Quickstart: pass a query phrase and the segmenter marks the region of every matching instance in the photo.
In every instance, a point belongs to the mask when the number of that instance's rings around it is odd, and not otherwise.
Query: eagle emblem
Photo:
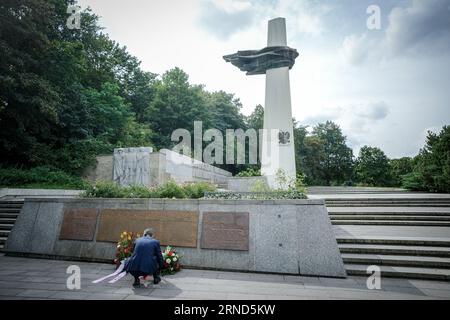
[[[279,144],[289,144],[290,142],[290,133],[286,131],[280,131],[278,134],[279,140]]]

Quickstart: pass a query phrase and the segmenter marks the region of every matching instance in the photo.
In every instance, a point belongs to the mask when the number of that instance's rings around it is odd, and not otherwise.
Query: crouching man
[[[153,229],[149,228],[144,230],[143,236],[137,239],[135,242],[133,255],[126,262],[124,270],[133,275],[135,280],[133,284],[134,288],[140,286],[140,281],[139,277],[145,278],[153,274],[154,284],[161,282],[160,271],[163,267],[163,260],[159,241],[153,238]]]

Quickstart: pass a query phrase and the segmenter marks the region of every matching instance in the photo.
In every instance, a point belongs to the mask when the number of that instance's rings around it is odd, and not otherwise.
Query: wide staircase
[[[0,252],[3,252],[4,246],[5,248],[6,241],[9,235],[20,212],[24,202],[23,200],[0,200]]]
[[[328,189],[319,196],[325,199],[331,222],[333,226],[346,269],[349,275],[368,275],[367,270],[368,265],[376,265],[380,267],[382,276],[390,277],[409,278],[450,281],[450,199],[449,195],[423,194],[413,194],[398,190],[364,190],[359,193],[357,188],[334,193]]]

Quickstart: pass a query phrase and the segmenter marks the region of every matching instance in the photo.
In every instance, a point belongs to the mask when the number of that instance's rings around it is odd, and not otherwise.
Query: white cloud
[[[441,52],[446,52],[450,47],[450,4],[448,0],[413,0],[410,6],[406,7],[394,7],[389,14],[388,18],[389,24],[382,37],[375,37],[376,33],[370,32],[359,34],[353,34],[345,37],[339,50],[341,56],[346,63],[357,66],[367,63],[377,62],[387,59],[395,58],[407,54],[422,54],[423,57],[429,54],[438,54]]]
[[[351,35],[346,37],[343,42],[342,46],[339,51],[339,53],[344,62],[348,63],[352,65],[360,65],[365,62],[368,56],[369,52],[369,41],[366,34],[360,35]]]
[[[326,5],[314,3],[304,0],[287,0],[269,1],[223,0],[215,0],[211,1],[202,1],[202,13],[200,17],[201,24],[210,32],[221,38],[227,39],[235,33],[251,27],[259,27],[261,23],[266,24],[268,20],[279,16],[284,17],[289,21],[288,32],[290,37],[295,37],[299,34],[305,34],[311,36],[317,36],[323,33],[325,29],[323,22],[323,16],[330,11],[330,7]]]
[[[387,118],[390,112],[390,106],[383,101],[379,101],[375,102],[363,103],[343,106],[339,106],[334,108],[324,108],[318,113],[308,117],[300,122],[301,124],[310,126],[311,127],[329,120],[333,121],[341,126],[343,133],[347,136],[349,145],[353,148],[357,149],[366,144],[373,144],[371,139],[367,139],[368,134],[383,120]]]
[[[216,0],[214,1],[202,1],[201,7],[200,24],[220,39],[227,39],[235,33],[246,29],[253,24],[253,12],[251,4],[245,1],[227,0]]]
[[[437,0],[422,0],[424,6],[417,2],[388,0],[396,6],[402,5],[406,8],[388,19],[389,10],[383,11],[383,27],[390,28],[391,41],[406,30],[418,36],[408,38],[394,55],[388,55],[387,30],[371,31],[365,29],[367,4],[373,4],[372,0],[351,0],[355,5],[343,5],[341,0],[257,0],[209,0],[216,11],[205,11],[206,0],[180,0],[164,1],[130,0],[124,5],[123,0],[82,0],[82,5],[90,5],[102,18],[100,22],[113,39],[124,45],[141,60],[143,69],[160,74],[177,65],[189,74],[191,83],[205,84],[207,91],[222,90],[235,94],[243,102],[243,112],[249,115],[256,104],[264,104],[265,76],[247,76],[223,60],[223,55],[246,49],[258,49],[265,46],[267,39],[267,20],[279,16],[287,18],[289,45],[299,50],[300,55],[290,73],[293,114],[299,122],[313,125],[330,119],[340,124],[352,147],[366,144],[381,147],[390,158],[416,154],[424,141],[423,129],[435,126],[439,127],[450,123],[450,91],[447,87],[450,80],[450,50],[444,50],[446,37],[444,13],[449,12]],[[357,69],[341,63],[339,53],[352,64],[357,64]],[[211,24],[207,26],[201,22],[206,13]],[[438,13],[431,3],[439,3],[442,14]],[[416,27],[421,30],[425,27],[430,31],[422,33],[412,30]],[[436,18],[436,23],[428,18],[429,14]],[[422,20],[428,22],[423,26]]]
[[[389,16],[389,25],[386,31],[386,43],[391,54],[399,54],[409,50],[416,49],[430,51],[430,46],[445,45],[447,48],[450,43],[450,4],[448,0],[414,0],[412,6],[405,8],[397,7],[392,10]]]

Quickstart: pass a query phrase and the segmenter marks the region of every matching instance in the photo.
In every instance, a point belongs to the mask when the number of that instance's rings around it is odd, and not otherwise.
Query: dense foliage
[[[367,185],[372,186],[386,186],[391,184],[391,173],[389,165],[389,159],[381,149],[374,147],[365,146],[360,149],[359,156],[357,159],[355,167],[355,173],[358,181],[360,181]]]
[[[9,156],[1,158],[0,163],[5,167],[18,166],[23,167],[52,166],[72,174],[80,174],[95,158],[98,153],[110,153],[114,147],[153,146],[157,148],[171,148],[175,143],[170,140],[172,131],[178,128],[184,128],[192,131],[194,121],[203,121],[203,128],[217,128],[222,131],[228,128],[246,128],[245,117],[240,113],[241,104],[233,95],[223,92],[208,92],[200,85],[189,84],[187,73],[176,67],[161,76],[141,70],[139,61],[101,31],[97,16],[87,9],[83,12],[81,18],[81,29],[69,30],[66,26],[68,0],[5,0],[0,3],[0,96],[0,153]],[[225,169],[236,172],[236,167],[223,165]]]
[[[210,184],[203,182],[180,184],[178,184],[173,181],[170,181],[158,187],[149,188],[144,186],[136,186],[122,187],[112,182],[101,182],[88,186],[83,194],[84,197],[93,198],[167,198],[184,199],[182,198],[195,199],[202,198],[206,192],[212,192],[216,191],[216,187]]]
[[[44,188],[67,189],[84,189],[88,187],[88,183],[79,177],[70,175],[63,171],[50,167],[36,167],[26,170],[13,168],[5,169],[0,168],[0,187],[31,188]]]
[[[0,186],[25,186],[81,188],[86,185],[79,177],[86,168],[95,161],[95,156],[102,153],[111,153],[114,147],[153,146],[157,148],[172,148],[177,142],[171,141],[171,134],[175,129],[182,128],[189,130],[193,140],[194,121],[203,121],[203,129],[216,128],[225,136],[225,129],[263,129],[264,109],[259,104],[247,118],[241,113],[242,105],[234,95],[221,91],[208,93],[202,85],[190,84],[188,75],[178,67],[159,75],[141,69],[139,60],[105,34],[98,23],[98,17],[88,9],[82,12],[80,30],[66,28],[68,0],[1,0],[0,5],[0,137]],[[358,157],[354,158],[340,127],[331,121],[318,124],[310,130],[293,119],[297,172],[303,175],[308,185],[342,185],[401,186],[416,190],[450,192],[449,127],[445,127],[440,134],[429,133],[426,145],[416,158],[388,159],[380,149],[367,146],[363,147]],[[181,190],[173,185],[167,185],[160,195],[196,197],[203,192],[195,186]],[[259,175],[259,165],[241,165],[219,164],[224,169],[245,176]],[[130,193],[145,196],[148,190],[130,189]],[[117,190],[110,186],[101,192],[116,194]]]
[[[440,133],[429,132],[427,138],[426,144],[417,157],[413,161],[412,170],[413,171],[403,176],[403,186],[410,189],[417,190],[421,190],[433,192],[450,192],[450,126],[444,126]]]

